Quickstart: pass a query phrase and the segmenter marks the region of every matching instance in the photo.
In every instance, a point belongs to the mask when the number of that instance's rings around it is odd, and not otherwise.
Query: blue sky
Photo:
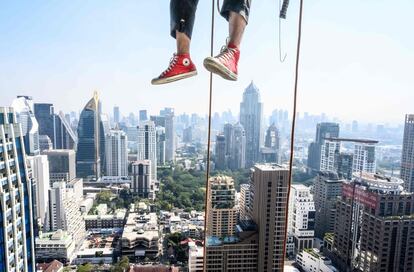
[[[91,0],[54,1],[0,1],[0,105],[9,105],[14,97],[19,94],[32,95],[37,102],[53,102],[61,111],[80,110],[91,96],[94,89],[98,89],[103,100],[104,109],[109,112],[115,104],[120,106],[123,114],[145,108],[154,113],[164,106],[175,107],[177,112],[207,112],[208,76],[202,65],[203,58],[209,54],[210,20],[210,1],[201,0],[198,9],[192,47],[192,57],[197,65],[199,73],[198,77],[164,86],[150,86],[150,80],[166,68],[176,45],[169,35],[169,5],[167,0],[125,0],[121,1]],[[414,38],[412,33],[414,1],[408,0],[364,0],[334,1],[328,0],[305,1],[299,101],[299,112],[324,113],[344,119],[379,122],[402,122],[405,113],[414,112],[414,80],[412,67],[414,62]],[[287,53],[287,61],[283,64],[278,61],[277,0],[253,0],[250,23],[247,29],[242,48],[239,81],[235,83],[215,78],[214,111],[222,111],[229,108],[237,114],[243,90],[252,79],[259,88],[265,106],[265,113],[269,113],[275,108],[291,108],[298,5],[299,0],[293,0],[288,11],[288,20],[283,23],[283,46]],[[227,32],[226,22],[217,16],[215,47],[217,52],[224,43]]]

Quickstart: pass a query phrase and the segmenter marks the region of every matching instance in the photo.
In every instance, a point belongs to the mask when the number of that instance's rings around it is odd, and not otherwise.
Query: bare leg
[[[244,18],[244,17],[237,13],[232,11],[230,11],[229,22],[229,33],[230,39],[229,43],[239,48],[240,46],[244,31],[247,24]]]
[[[184,33],[177,31],[176,30],[176,35],[177,53],[178,55],[185,54],[189,54],[190,50],[190,45],[191,41],[189,37]]]

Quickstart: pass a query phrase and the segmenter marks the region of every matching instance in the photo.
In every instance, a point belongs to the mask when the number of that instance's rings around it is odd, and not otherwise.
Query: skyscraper
[[[157,126],[156,129],[156,145],[157,153],[156,151],[157,163],[159,165],[164,165],[165,163],[165,154],[166,150],[165,143],[166,145],[165,138],[165,128],[160,126]]]
[[[263,105],[260,100],[259,90],[252,82],[245,90],[243,94],[243,99],[240,105],[240,122],[243,127],[245,131],[246,139],[246,153],[245,157],[246,161],[246,166],[249,167],[253,165],[259,160],[260,150],[263,140],[262,123]]]
[[[414,237],[414,199],[413,194],[403,190],[403,181],[398,178],[363,172],[355,174],[353,182],[345,182],[343,185],[341,198],[337,203],[334,232],[333,247],[334,260],[339,267],[341,271],[364,271],[369,272],[414,271],[414,248],[412,244]]]
[[[414,114],[407,114],[405,118],[405,123],[403,143],[401,163],[401,177],[404,181],[404,185],[405,189],[411,192],[414,192]]]
[[[114,106],[113,110],[114,122],[115,124],[119,124],[120,120],[120,111],[119,106]]]
[[[140,122],[145,121],[149,120],[148,119],[147,110],[140,110],[139,113],[139,120]]]
[[[33,210],[32,181],[29,179],[26,162],[24,141],[21,127],[12,108],[8,108],[0,107],[0,179],[2,186],[0,186],[0,218],[2,218],[0,226],[0,272],[18,271],[31,272],[35,271],[33,220]]]
[[[151,160],[140,160],[132,163],[132,174],[131,189],[132,193],[140,197],[147,198],[154,198],[154,183],[151,177]]]
[[[170,108],[166,108],[162,110],[161,110],[159,116],[151,116],[149,119],[155,123],[155,126],[161,126],[165,128],[165,158],[166,162],[174,161],[175,157],[175,130],[174,113],[174,109]]]
[[[226,139],[224,135],[216,135],[215,154],[215,168],[218,170],[223,170],[227,168],[226,151]]]
[[[48,136],[52,142],[53,148],[56,149],[76,149],[77,143],[77,137],[72,129],[71,125],[67,121],[63,113],[55,114],[53,104],[39,103],[34,103],[34,111],[36,119],[39,125],[39,134]]]
[[[97,92],[95,92],[93,97],[86,105],[81,113],[78,126],[78,146],[76,156],[76,166],[77,176],[85,178],[88,177],[95,177],[97,180],[101,175],[101,155],[100,150],[101,146],[100,135],[101,126],[99,110],[98,111],[99,99]]]
[[[53,187],[53,183],[62,181],[69,182],[76,178],[76,154],[74,150],[60,149],[55,150],[46,150],[43,154],[47,156],[49,163],[50,187]]]
[[[269,126],[266,132],[265,141],[265,145],[261,149],[261,161],[271,163],[280,163],[280,133],[274,123],[273,124]]]
[[[326,140],[321,144],[320,169],[318,170],[325,171],[336,171],[336,159],[339,157],[336,155],[340,153],[341,143],[340,141]]]
[[[45,155],[36,155],[27,157],[31,171],[32,176],[35,180],[37,186],[35,192],[33,192],[33,198],[36,203],[36,207],[34,210],[34,220],[38,220],[35,224],[45,225],[47,215],[49,207],[48,206],[48,192],[50,187],[49,166],[48,157]],[[37,229],[38,225],[35,225],[36,230]]]
[[[315,140],[314,142],[310,144],[308,152],[308,168],[315,171],[319,171],[321,162],[321,148],[324,142],[325,138],[339,138],[339,124],[326,122],[317,124]]]
[[[341,180],[336,172],[328,171],[321,171],[316,178],[313,191],[314,191],[315,215],[315,235],[319,238],[323,240],[325,233],[331,233],[334,231],[335,215],[335,208],[337,197],[341,196],[342,188],[342,183],[345,180]]]
[[[236,123],[233,127],[232,131],[231,140],[229,166],[232,169],[242,169],[246,167],[246,138],[245,131],[243,127],[240,123]]]
[[[238,210],[235,204],[235,195],[234,180],[230,177],[222,176],[211,177],[209,184],[209,206],[207,209],[208,214],[207,217],[207,226],[206,235],[220,238],[234,236],[236,224],[237,224]]]
[[[24,141],[26,153],[29,155],[37,155],[40,153],[39,140],[39,126],[34,114],[33,101],[31,97],[27,96],[18,96],[12,103],[12,107],[16,114],[18,123],[20,123],[22,130]]]
[[[376,152],[375,152],[377,141],[359,141],[361,142],[356,142],[354,147],[353,164],[353,173],[357,172],[361,172],[376,173]]]
[[[106,135],[105,145],[106,145],[105,149],[106,165],[106,175],[111,176],[128,176],[128,164],[127,141],[127,137],[124,131],[118,130],[110,130],[109,134]]]
[[[138,126],[138,137],[137,160],[151,160],[151,177],[154,182],[157,178],[157,164],[156,151],[157,153],[156,146],[156,132],[155,125],[153,121],[142,121]]]
[[[272,164],[260,164],[254,166],[252,174],[251,189],[251,217],[258,227],[259,236],[258,241],[258,267],[257,271],[266,272],[279,271],[283,271],[284,261],[284,236],[286,227],[285,222],[287,214],[287,196],[289,172],[287,168]]]
[[[176,149],[175,140],[175,130],[174,113],[174,109],[170,108],[165,108],[164,110],[160,111],[160,115],[164,117],[165,119],[166,147],[166,161],[174,161],[175,159],[175,147]]]

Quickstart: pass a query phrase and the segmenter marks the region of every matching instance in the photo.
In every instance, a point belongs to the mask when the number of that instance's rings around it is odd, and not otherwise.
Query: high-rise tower
[[[259,237],[258,240],[258,267],[257,271],[268,272],[279,271],[283,271],[284,261],[284,237],[286,226],[285,222],[287,214],[287,196],[289,172],[287,168],[272,164],[261,164],[254,166],[250,190],[252,202],[251,203],[251,216],[253,220],[258,226]]]
[[[85,106],[80,116],[78,127],[78,147],[76,155],[76,169],[78,177],[94,177],[97,179],[101,176],[101,172],[100,135],[100,125],[99,102],[99,98],[97,92],[95,92],[92,98]]]
[[[137,160],[151,160],[151,177],[154,182],[157,177],[157,160],[156,153],[157,155],[156,142],[156,129],[155,125],[153,121],[144,121],[139,124],[138,129],[138,137]]]
[[[260,99],[259,89],[252,82],[245,90],[243,94],[243,99],[240,105],[240,122],[243,127],[245,131],[246,139],[246,166],[248,167],[252,166],[259,160],[260,148],[262,144],[263,140],[262,124],[263,106]]]
[[[404,181],[404,185],[405,189],[411,192],[414,192],[414,114],[407,114],[405,119],[405,123],[402,154],[401,165],[401,177]]]
[[[20,125],[12,108],[4,108],[0,107],[0,200],[2,204],[0,206],[0,216],[1,220],[0,229],[0,272],[18,271],[29,272],[35,271],[34,260],[33,206],[32,185],[31,180],[28,175],[25,152],[25,148],[22,130]]]

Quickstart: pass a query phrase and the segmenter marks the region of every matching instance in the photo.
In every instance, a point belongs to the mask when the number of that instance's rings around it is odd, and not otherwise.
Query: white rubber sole
[[[238,76],[227,68],[214,58],[212,57],[207,57],[206,59],[205,57],[203,64],[204,66],[208,71],[218,75],[225,79],[233,81],[237,81]]]
[[[158,85],[165,84],[173,82],[184,79],[198,75],[196,70],[190,72],[181,74],[166,78],[156,78],[152,79],[151,84],[154,85]]]

